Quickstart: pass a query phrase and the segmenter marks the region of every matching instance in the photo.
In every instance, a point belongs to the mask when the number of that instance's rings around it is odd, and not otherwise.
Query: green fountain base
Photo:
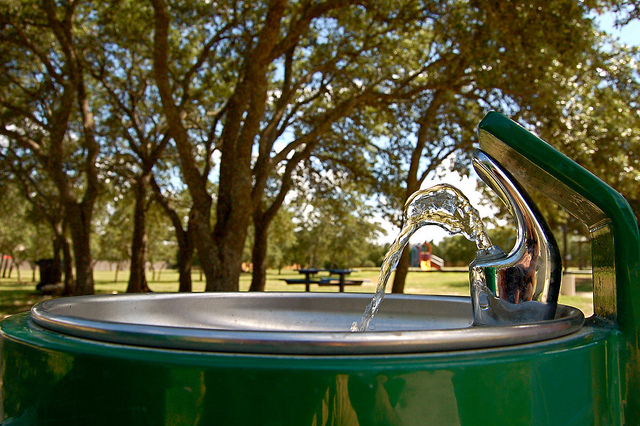
[[[490,349],[409,354],[341,356],[277,355],[239,354],[144,348],[71,337],[45,329],[33,323],[28,314],[18,314],[1,322],[2,396],[3,424],[18,425],[126,424],[143,425],[222,424],[226,425],[415,424],[475,425],[480,424],[620,424],[619,378],[616,365],[619,349],[618,331],[606,327],[587,325],[571,335],[543,342]]]

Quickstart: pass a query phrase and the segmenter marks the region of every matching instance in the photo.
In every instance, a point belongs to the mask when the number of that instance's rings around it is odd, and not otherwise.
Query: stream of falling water
[[[351,327],[351,332],[358,332],[367,331],[370,322],[377,312],[385,294],[386,286],[392,271],[396,268],[403,250],[408,243],[412,235],[420,228],[426,225],[438,225],[452,234],[462,233],[468,240],[476,242],[477,250],[483,250],[489,248],[491,244],[483,223],[478,212],[458,189],[448,184],[440,184],[430,188],[417,191],[407,200],[404,210],[404,226],[398,236],[389,249],[383,261],[375,295],[365,311],[360,323],[354,322]]]

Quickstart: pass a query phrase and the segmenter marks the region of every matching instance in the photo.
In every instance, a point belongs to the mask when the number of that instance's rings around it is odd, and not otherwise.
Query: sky
[[[620,29],[614,28],[614,16],[610,14],[603,14],[595,19],[599,21],[601,28],[607,32],[619,38],[624,43],[629,45],[640,46],[640,20],[635,20],[626,26]]]
[[[481,217],[485,218],[491,215],[494,209],[490,206],[484,206],[480,205],[480,195],[476,188],[479,180],[473,170],[471,176],[462,178],[457,173],[447,173],[443,178],[431,179],[427,180],[421,187],[425,189],[440,183],[448,183],[458,188],[468,197],[470,202],[479,212]],[[596,17],[596,21],[599,22],[601,29],[616,37],[622,42],[629,45],[640,46],[640,20],[633,21],[628,25],[622,28],[614,28],[615,17],[610,14],[605,14]],[[417,244],[426,241],[432,241],[439,242],[449,234],[446,231],[436,226],[425,226],[416,232],[411,239],[411,244]],[[379,243],[391,243],[395,238],[400,230],[388,223],[382,223],[383,228],[387,231],[387,235],[379,239]]]

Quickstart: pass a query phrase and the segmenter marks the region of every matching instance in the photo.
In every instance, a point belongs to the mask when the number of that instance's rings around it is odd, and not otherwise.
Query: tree
[[[0,115],[1,119],[0,132],[11,146],[38,161],[56,188],[71,232],[76,270],[75,294],[92,294],[94,290],[90,239],[93,208],[99,192],[97,158],[100,149],[95,137],[95,123],[86,82],[86,70],[83,62],[84,34],[79,23],[89,11],[78,2],[57,4],[50,0],[46,0],[41,4],[35,1],[3,3],[0,7],[0,25],[3,29],[0,39],[2,61],[0,65]]]
[[[348,174],[341,177],[322,172],[311,178],[312,185],[299,202],[298,224],[296,231],[296,263],[311,266],[329,268],[347,268],[363,265],[369,257],[371,247],[380,235],[381,227],[373,221],[373,210],[365,203],[366,198],[350,180]]]
[[[198,252],[205,268],[208,290],[237,290],[243,246],[252,217],[255,229],[253,268],[264,265],[267,230],[292,186],[292,174],[321,142],[331,127],[361,107],[387,103],[417,90],[414,84],[422,69],[419,65],[407,71],[404,55],[396,47],[430,11],[417,1],[352,3],[333,1],[288,3],[283,0],[249,5],[241,3],[219,3],[214,16],[207,16],[212,8],[200,9],[187,28],[183,21],[171,18],[178,10],[175,6],[158,0],[153,2],[155,14],[154,56],[155,76],[171,135],[176,142],[180,156],[182,173],[193,199]],[[186,117],[196,112],[189,106],[206,85],[210,90],[209,116],[205,117],[209,132],[201,150],[205,155],[200,163]],[[213,149],[220,149],[220,157],[215,225],[210,228],[213,199],[206,189]],[[197,49],[192,62],[183,64],[176,60],[186,50],[192,50]],[[269,190],[270,181],[279,184],[276,192]],[[254,275],[254,280],[263,280],[263,269],[257,269],[261,276]],[[208,78],[211,73],[218,77],[214,86]],[[190,43],[177,44],[178,34]]]
[[[175,239],[175,232],[168,217],[160,206],[153,204],[149,210],[147,222],[148,226],[148,260],[154,279],[159,279],[159,275],[161,270],[170,265],[174,265],[177,252],[177,245]],[[156,265],[162,265],[156,276]],[[179,288],[180,291],[192,291],[188,290]]]
[[[620,45],[611,40],[603,40],[601,49],[604,53],[596,57],[589,58],[580,65],[579,72],[562,80],[563,84],[570,87],[572,93],[570,97],[557,99],[557,108],[563,112],[556,120],[541,119],[533,124],[542,138],[616,189],[626,198],[636,215],[636,219],[640,219],[640,195],[637,190],[640,179],[640,119],[638,100],[640,96],[640,80],[638,64],[640,59],[640,48]]]
[[[11,268],[16,267],[18,281],[21,281],[20,266],[24,261],[29,260],[33,262],[42,257],[49,256],[52,251],[52,243],[55,239],[51,237],[51,231],[43,231],[39,229],[42,221],[42,217],[34,206],[25,201],[17,186],[8,185],[4,181],[0,197],[0,241],[0,253],[4,256],[11,256]],[[6,270],[6,263],[3,274]]]
[[[185,200],[189,198],[185,190],[180,194],[175,191],[163,191],[154,178],[151,182],[156,202],[161,206],[173,226],[176,237],[177,245],[176,262],[179,274],[179,292],[192,292],[192,285],[191,270],[194,262],[195,240],[192,214],[192,202]],[[186,213],[189,208],[190,212]]]
[[[640,1],[636,0],[623,0],[614,2],[613,9],[616,13],[617,17],[615,22],[617,27],[621,27],[629,24],[632,20],[636,19],[640,19]]]
[[[483,0],[465,2],[300,0],[245,3],[196,1],[188,3],[160,0],[141,5],[128,0],[103,3],[31,1],[9,1],[0,6],[0,133],[8,142],[1,148],[6,163],[26,177],[45,176],[28,184],[60,205],[65,218],[51,229],[68,224],[73,242],[80,294],[93,292],[90,234],[99,194],[117,178],[121,190],[133,192],[130,290],[143,291],[148,208],[155,201],[167,212],[177,236],[181,289],[190,289],[190,267],[196,249],[207,278],[207,290],[237,290],[243,251],[249,235],[252,239],[253,289],[263,289],[273,227],[292,192],[306,190],[308,171],[344,182],[345,176],[363,188],[369,200],[375,189],[389,216],[396,219],[404,200],[449,157],[454,168],[465,172],[475,139],[475,127],[487,109],[498,109],[553,136],[577,124],[591,127],[584,135],[598,141],[597,150],[623,164],[616,184],[626,188],[633,205],[635,156],[601,146],[626,139],[624,150],[635,152],[632,138],[621,132],[617,138],[595,126],[595,114],[608,114],[607,127],[621,127],[614,117],[620,107],[627,123],[633,123],[637,80],[632,61],[621,65],[634,51],[607,51],[588,16],[592,2],[565,0],[496,3]],[[586,157],[579,160],[594,170],[606,170],[607,164]],[[345,226],[361,226],[348,215],[331,214]],[[400,263],[393,291],[402,291],[404,265]],[[595,6],[636,6],[636,1],[606,1]],[[345,206],[350,204],[351,189],[343,193]],[[574,92],[578,100],[561,105]]]
[[[579,63],[575,75],[557,75],[558,83],[564,87],[563,92],[568,96],[558,96],[550,106],[558,111],[551,116],[540,116],[527,120],[524,116],[521,123],[535,132],[543,139],[618,190],[629,202],[636,215],[636,219],[640,219],[640,202],[637,192],[637,183],[640,178],[640,158],[637,154],[640,148],[640,140],[638,136],[640,117],[637,112],[640,83],[638,76],[638,61],[639,49],[622,45],[604,36],[599,42],[598,48]],[[586,237],[589,233],[584,224],[571,217],[556,204],[545,197],[543,193],[534,191],[531,195],[551,228],[556,231],[558,243],[562,248],[565,268],[574,256],[581,260],[581,255],[571,243],[572,238]]]
[[[13,147],[8,143],[0,149],[0,166],[4,171],[2,179],[6,187],[3,192],[16,194],[8,202],[10,207],[27,202],[29,206],[28,211],[29,224],[47,224],[53,236],[53,249],[52,276],[56,277],[64,275],[64,294],[73,294],[73,273],[70,246],[67,237],[67,230],[62,203],[55,188],[42,171],[41,164],[28,155],[21,155],[25,152],[18,147]],[[34,266],[39,258],[52,256],[38,249],[39,244],[30,244],[31,262]],[[7,210],[8,215],[5,220],[15,221],[19,218],[11,210]],[[17,226],[16,230],[27,229]],[[19,193],[20,199],[14,197]]]
[[[147,257],[147,233],[146,229],[147,213],[153,198],[151,183],[154,168],[159,163],[170,139],[159,107],[160,99],[153,89],[152,74],[152,59],[150,53],[150,36],[143,30],[152,17],[148,7],[139,7],[138,3],[118,1],[102,13],[109,15],[109,21],[97,23],[95,31],[104,45],[109,45],[108,49],[96,49],[89,64],[92,74],[104,92],[105,104],[101,111],[108,129],[109,145],[116,148],[112,153],[118,172],[127,183],[134,195],[133,222],[130,275],[127,292],[149,292],[145,272]],[[126,166],[117,167],[118,163]]]
[[[105,191],[98,201],[97,213],[94,222],[94,250],[97,259],[115,263],[115,271],[114,282],[118,282],[118,274],[122,267],[131,257],[131,243],[133,200],[129,191],[120,191],[120,185],[114,185],[110,191]]]
[[[454,235],[443,239],[440,243],[436,245],[434,249],[445,261],[448,266],[468,266],[476,256],[477,250],[475,243],[468,241],[463,235]]]
[[[554,107],[558,98],[569,97],[570,88],[560,83],[562,79],[574,75],[585,58],[597,55],[597,35],[587,7],[574,1],[560,0],[556,1],[504,2],[499,4],[478,0],[467,3],[453,3],[442,6],[441,20],[430,22],[430,43],[426,45],[436,59],[428,77],[432,82],[410,106],[404,107],[399,136],[391,141],[411,155],[405,173],[404,184],[391,199],[401,201],[395,205],[396,211],[412,193],[419,189],[426,176],[433,173],[445,157],[455,152],[454,168],[465,170],[468,166],[468,158],[475,139],[475,129],[482,116],[491,109],[502,111],[516,118],[556,120],[563,112]],[[409,263],[409,252],[405,250],[394,277],[393,292],[402,292]]]
[[[289,206],[279,210],[270,228],[269,235],[269,247],[267,259],[267,266],[270,268],[275,268],[279,271],[284,267],[293,264],[293,251],[296,244],[296,239],[294,231],[295,225],[293,221],[294,216]]]

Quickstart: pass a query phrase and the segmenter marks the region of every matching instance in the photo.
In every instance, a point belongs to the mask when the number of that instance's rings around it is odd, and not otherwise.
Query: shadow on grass
[[[593,292],[593,282],[591,278],[587,278],[589,279],[576,279],[576,291],[581,292]]]
[[[443,285],[446,285],[447,287],[454,288],[466,289],[468,292],[469,286],[468,272],[466,271],[446,272],[434,271],[432,272],[426,272],[435,280]]]
[[[39,294],[35,289],[35,283],[30,290],[24,283],[3,283],[0,286],[0,318],[1,318],[28,310],[34,305],[44,300],[50,299],[51,296]]]
[[[450,287],[459,288],[463,288],[467,289],[469,288],[469,284],[468,280],[466,280],[464,281],[454,282],[448,283],[449,288]]]

